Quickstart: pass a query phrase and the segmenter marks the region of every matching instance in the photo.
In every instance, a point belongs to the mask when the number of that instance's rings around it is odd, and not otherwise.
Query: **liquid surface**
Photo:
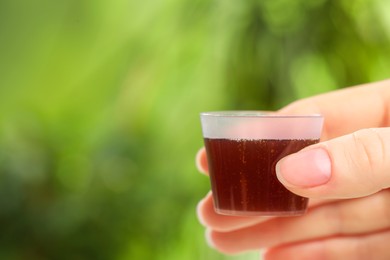
[[[207,153],[210,173],[211,183],[216,211],[223,214],[244,215],[292,215],[301,214],[306,210],[308,199],[294,194],[286,189],[278,180],[276,176],[275,169],[276,163],[282,158],[289,154],[294,153],[307,146],[318,142],[318,140],[243,140],[217,139],[211,139],[205,138],[204,140]]]

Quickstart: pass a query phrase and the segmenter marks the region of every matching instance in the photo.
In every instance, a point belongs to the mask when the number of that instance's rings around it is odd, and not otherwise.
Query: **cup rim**
[[[212,117],[221,117],[234,118],[238,117],[245,118],[323,118],[322,114],[317,113],[303,114],[290,114],[284,113],[286,114],[276,112],[274,111],[252,110],[222,110],[220,111],[215,111],[201,112],[200,114],[203,118],[203,116]]]

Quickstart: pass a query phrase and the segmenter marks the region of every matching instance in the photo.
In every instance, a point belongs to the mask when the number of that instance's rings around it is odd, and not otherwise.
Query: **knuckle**
[[[388,190],[383,190],[366,198],[366,203],[369,203],[370,207],[370,212],[365,212],[366,216],[365,215],[366,220],[370,220],[372,221],[372,217],[374,214],[375,218],[375,222],[373,222],[370,225],[373,230],[377,230],[388,229],[390,226],[390,209],[389,205],[390,201],[390,191]]]
[[[339,202],[335,202],[332,207],[327,207],[327,210],[323,212],[325,213],[323,217],[327,220],[328,226],[332,233],[337,234],[343,234],[345,231],[345,217],[343,213],[343,208],[341,203]]]
[[[382,194],[381,199],[380,203],[381,203],[382,214],[381,214],[385,222],[386,222],[385,225],[387,228],[390,228],[390,206],[389,208],[390,200],[390,190],[387,190],[383,191],[383,196]]]
[[[384,164],[386,160],[385,151],[385,142],[384,137],[376,130],[378,129],[370,128],[354,132],[352,135],[355,151],[357,155],[354,161],[355,165],[360,169],[366,173],[368,172],[372,178],[373,182],[374,180],[380,181],[384,178],[377,178],[376,174],[377,175],[382,173],[384,168]]]
[[[373,259],[372,256],[373,254],[372,249],[373,249],[371,245],[367,243],[365,243],[365,240],[360,239],[356,239],[354,245],[355,245],[354,248],[355,255],[357,258],[355,259],[362,259],[360,260],[369,259]]]

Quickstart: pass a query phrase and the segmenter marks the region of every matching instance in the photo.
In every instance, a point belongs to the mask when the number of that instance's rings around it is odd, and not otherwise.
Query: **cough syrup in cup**
[[[220,214],[252,216],[261,215],[301,215],[306,211],[308,199],[297,195],[289,191],[278,181],[275,171],[275,165],[280,159],[305,147],[318,142],[322,126],[323,118],[318,115],[303,116],[295,115],[280,115],[249,111],[233,111],[231,112],[211,112],[201,114],[204,141],[208,160],[215,211]]]

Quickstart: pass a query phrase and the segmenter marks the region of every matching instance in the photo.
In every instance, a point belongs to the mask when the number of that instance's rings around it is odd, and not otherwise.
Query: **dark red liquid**
[[[318,142],[318,140],[241,140],[219,139],[211,139],[205,138],[205,145],[207,153],[213,194],[216,211],[220,213],[239,215],[296,215],[304,213],[307,207],[308,199],[294,194],[286,189],[278,180],[276,176],[275,169],[276,163],[282,158],[289,154],[294,153],[307,146]]]

